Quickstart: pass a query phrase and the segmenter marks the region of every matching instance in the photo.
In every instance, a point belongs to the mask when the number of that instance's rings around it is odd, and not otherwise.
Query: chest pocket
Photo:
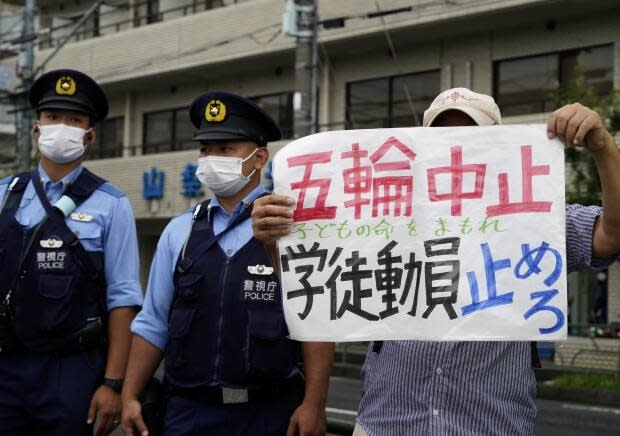
[[[200,289],[200,285],[203,278],[205,274],[204,272],[197,273],[189,272],[182,275],[178,278],[176,289],[176,293],[182,303],[194,301],[198,298],[198,293]]]
[[[94,220],[89,222],[80,222],[72,219],[68,219],[67,222],[68,227],[75,233],[86,250],[91,252],[96,251],[103,251],[103,229],[101,225]]]
[[[72,282],[73,280],[71,276],[64,275],[42,274],[39,279],[38,289],[40,297],[36,303],[40,305],[38,322],[42,331],[48,333],[69,333],[73,326],[79,325],[80,321],[80,308],[77,308],[75,302],[71,302]]]
[[[188,361],[186,354],[187,337],[196,314],[196,302],[201,283],[204,273],[194,273],[190,272],[182,275],[178,278],[175,290],[176,296],[176,300],[173,304],[170,314],[168,327],[169,339],[167,349],[167,360],[173,367],[177,368],[185,365]]]
[[[261,380],[286,377],[296,363],[296,343],[286,338],[288,331],[283,313],[274,311],[249,310],[248,315],[249,345],[248,356],[248,375],[254,379]]]

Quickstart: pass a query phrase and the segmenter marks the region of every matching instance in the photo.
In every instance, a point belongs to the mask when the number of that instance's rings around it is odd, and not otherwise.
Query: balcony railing
[[[104,5],[100,6],[82,28],[76,32],[70,41],[77,41],[123,31],[204,11],[237,4],[249,0],[186,0],[180,5],[163,10],[159,10],[159,2],[151,0],[142,0],[132,4],[126,3],[112,6]],[[39,31],[38,40],[39,48],[44,49],[56,46],[63,37],[70,32],[80,16],[76,16],[71,22],[56,26],[43,28]],[[105,6],[106,10],[101,10]]]

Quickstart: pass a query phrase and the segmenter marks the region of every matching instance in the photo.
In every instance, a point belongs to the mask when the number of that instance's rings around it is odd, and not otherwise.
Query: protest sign
[[[300,139],[285,146],[275,157],[273,168],[275,193],[293,197],[296,201],[291,234],[279,240],[283,302],[291,337],[300,340],[353,341],[403,339],[447,340],[558,340],[566,337],[566,299],[564,152],[560,141],[547,139],[545,125],[516,125],[483,127],[381,129],[325,132]]]

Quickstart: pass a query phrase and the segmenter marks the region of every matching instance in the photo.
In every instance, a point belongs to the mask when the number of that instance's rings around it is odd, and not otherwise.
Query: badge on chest
[[[247,266],[248,273],[242,283],[241,296],[243,301],[250,302],[273,303],[278,302],[279,289],[278,282],[274,280],[273,272],[273,268],[262,265]]]
[[[56,236],[49,236],[39,241],[39,246],[36,252],[36,267],[38,271],[57,271],[64,270],[67,259],[68,253],[63,247],[65,246],[63,240]]]
[[[38,271],[63,270],[65,269],[65,263],[67,256],[67,252],[60,250],[48,250],[44,251],[36,251],[36,262]]]

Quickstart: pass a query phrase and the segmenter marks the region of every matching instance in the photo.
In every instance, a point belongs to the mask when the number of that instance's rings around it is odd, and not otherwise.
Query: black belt
[[[272,384],[259,387],[239,388],[229,388],[221,386],[207,386],[191,388],[181,387],[167,384],[167,394],[173,396],[179,396],[192,401],[215,405],[219,405],[241,403],[248,403],[280,398],[284,395],[296,393],[300,393],[300,400],[303,389],[303,381],[300,375],[296,375],[287,379],[275,382]]]
[[[67,337],[50,341],[49,352],[58,356],[62,357],[83,352],[90,351],[102,347],[105,343],[107,335],[106,328],[100,317],[90,322],[80,329],[71,334]]]
[[[19,342],[10,350],[5,354],[14,354],[16,355],[25,353],[44,354],[49,354],[58,357],[65,357],[71,355],[103,348],[106,343],[107,334],[105,325],[101,319],[97,318],[78,330],[66,337],[50,339],[43,349],[30,350],[29,348]]]

